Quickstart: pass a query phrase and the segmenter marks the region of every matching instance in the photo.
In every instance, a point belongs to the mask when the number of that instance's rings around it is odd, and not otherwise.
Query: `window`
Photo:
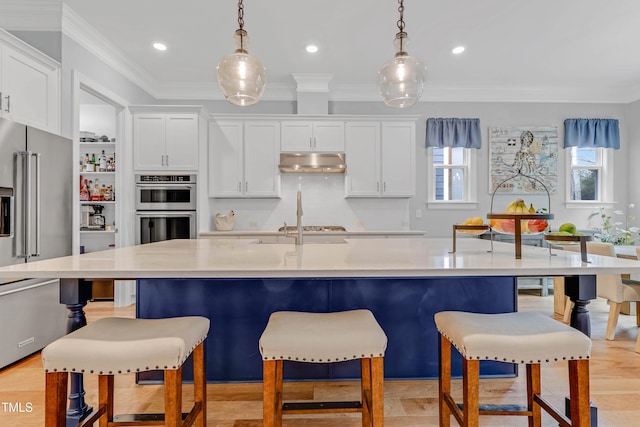
[[[437,147],[429,147],[430,180],[429,193],[429,201],[438,202],[464,202],[475,201],[475,184],[472,189],[470,183],[472,161],[475,157],[473,149],[446,147],[441,148]]]
[[[605,179],[608,162],[606,149],[602,148],[595,148],[571,147],[569,153],[569,167],[567,168],[569,175],[567,178],[568,188],[567,195],[569,201],[583,201],[587,202],[592,201],[606,201],[606,191],[607,185]]]

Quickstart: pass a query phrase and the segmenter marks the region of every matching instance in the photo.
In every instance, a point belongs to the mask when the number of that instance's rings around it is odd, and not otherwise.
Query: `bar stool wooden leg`
[[[362,427],[371,427],[372,417],[371,413],[372,409],[372,382],[371,359],[367,358],[360,359],[361,365],[361,391],[362,413]]]
[[[114,375],[99,375],[98,382],[98,394],[99,398],[98,407],[98,411],[105,407],[105,413],[100,416],[99,421],[99,427],[108,427],[109,422],[113,421],[114,385]]]
[[[528,410],[532,411],[532,415],[528,418],[528,427],[541,427],[541,407],[536,403],[534,403],[534,396],[541,394],[540,365],[538,364],[526,364],[527,386],[527,402]]]
[[[281,360],[276,361],[275,380],[275,427],[282,427],[283,409],[283,361]]]
[[[263,361],[263,427],[275,427],[276,396],[276,368],[277,362],[270,360],[268,361]]]
[[[441,335],[440,363],[439,382],[439,423],[440,427],[450,427],[450,419],[452,414],[444,396],[450,395],[451,389],[451,345],[447,338]]]
[[[165,404],[165,427],[177,427],[181,426],[182,422],[182,367],[175,370],[164,370]]]
[[[197,427],[206,427],[206,415],[207,411],[206,406],[207,402],[206,395],[206,365],[204,355],[204,343],[200,343],[193,351],[194,381],[194,402],[201,402],[201,408],[199,413],[196,418],[195,425]]]
[[[477,427],[479,424],[479,360],[468,360],[464,358],[462,359],[463,377],[463,427]]]
[[[569,360],[570,406],[572,427],[590,427],[590,409],[589,398],[590,394],[589,385],[589,361],[584,359],[582,360]]]
[[[45,398],[46,402],[45,413],[45,425],[49,427],[66,427],[66,412],[67,390],[68,372],[48,372],[46,375],[46,387]]]
[[[371,413],[373,420],[373,427],[382,427],[384,424],[384,391],[383,387],[384,379],[384,357],[375,357],[371,359],[371,407],[372,405]]]

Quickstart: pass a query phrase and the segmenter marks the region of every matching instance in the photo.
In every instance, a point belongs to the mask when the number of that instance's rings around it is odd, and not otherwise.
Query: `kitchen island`
[[[471,238],[458,239],[457,253],[451,255],[452,240],[429,238],[396,238],[392,239],[346,239],[344,243],[308,244],[303,245],[258,243],[247,239],[217,239],[173,240],[0,268],[0,277],[61,277],[61,301],[71,309],[71,329],[82,324],[82,308],[91,295],[85,279],[138,279],[137,313],[141,317],[161,317],[190,314],[205,314],[212,318],[212,333],[207,347],[211,381],[237,381],[260,380],[261,371],[257,340],[271,311],[287,309],[320,311],[370,307],[390,338],[385,370],[388,378],[434,378],[437,373],[437,337],[433,323],[433,312],[453,309],[492,313],[518,310],[515,278],[542,275],[565,276],[567,293],[576,301],[576,325],[588,333],[587,300],[595,298],[595,275],[599,273],[640,273],[640,263],[630,260],[593,256],[590,263],[583,263],[577,253],[559,251],[551,257],[547,248],[523,247],[522,259],[515,259],[513,245],[494,242],[494,250],[489,254],[490,242]],[[353,375],[350,367],[329,369],[313,367],[311,371],[296,367],[290,371],[292,378],[341,378]],[[514,367],[496,363],[484,369],[484,375],[514,375]]]

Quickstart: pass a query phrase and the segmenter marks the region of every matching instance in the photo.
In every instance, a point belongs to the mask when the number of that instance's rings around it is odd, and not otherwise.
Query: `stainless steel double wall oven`
[[[197,230],[196,217],[196,202],[197,198],[196,175],[184,174],[186,175],[136,175],[136,244],[150,243],[163,240],[196,238]]]

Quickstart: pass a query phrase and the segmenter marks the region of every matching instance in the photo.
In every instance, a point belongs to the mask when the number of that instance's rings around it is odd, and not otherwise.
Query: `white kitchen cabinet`
[[[134,170],[143,171],[153,170],[158,171],[170,170],[189,171],[198,171],[198,150],[200,134],[199,122],[200,118],[199,112],[151,112],[148,107],[142,110],[138,107],[129,107],[133,113],[134,151]],[[193,106],[187,109],[193,110]],[[180,107],[175,107],[177,111]]]
[[[279,158],[280,122],[271,120],[255,120],[251,121],[233,120],[215,120],[210,122],[209,133],[209,197],[226,198],[252,197],[259,198],[280,196],[280,176],[278,168]]]
[[[308,121],[286,120],[281,122],[281,151],[286,152],[344,152],[344,122],[338,121]]]
[[[345,145],[345,154],[347,166],[345,181],[345,193],[347,197],[413,197],[415,193],[415,124],[411,122],[368,122],[347,122],[345,129],[346,138]]]
[[[60,127],[59,113],[60,93],[60,64],[17,38],[0,29],[0,116],[18,122],[54,133],[59,133]]]

